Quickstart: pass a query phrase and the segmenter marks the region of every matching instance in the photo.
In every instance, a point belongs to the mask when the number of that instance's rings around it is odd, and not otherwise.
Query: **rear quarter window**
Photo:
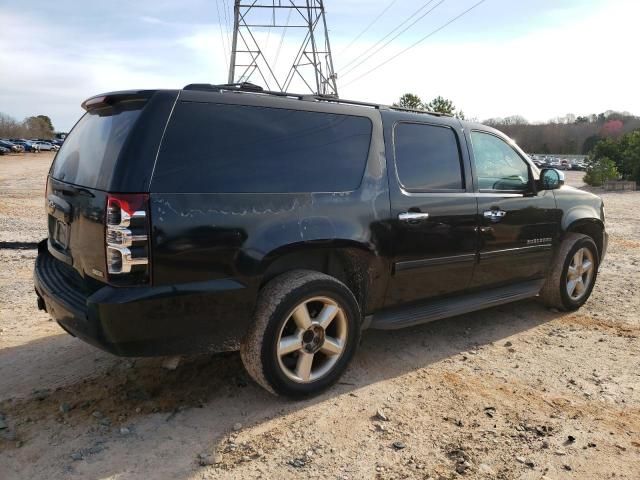
[[[284,109],[234,105],[183,102],[176,105],[161,148],[152,183],[152,191],[179,193],[270,193],[351,191],[359,187],[365,169],[371,138],[372,124],[368,118],[355,116]]]

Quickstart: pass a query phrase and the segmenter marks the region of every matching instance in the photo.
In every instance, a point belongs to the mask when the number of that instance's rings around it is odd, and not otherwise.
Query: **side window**
[[[455,132],[450,127],[412,123],[399,123],[395,128],[395,135],[394,139],[396,163],[399,180],[403,187],[410,191],[464,190],[464,184],[459,147]]]
[[[491,134],[472,130],[471,135],[479,186],[479,190],[518,191],[527,191],[529,184],[529,172],[528,165],[513,148],[500,138]]]
[[[270,193],[351,191],[359,188],[367,161],[372,129],[372,122],[365,117],[295,110],[236,105],[182,102],[176,106],[162,144],[152,183],[152,192],[190,193]]]

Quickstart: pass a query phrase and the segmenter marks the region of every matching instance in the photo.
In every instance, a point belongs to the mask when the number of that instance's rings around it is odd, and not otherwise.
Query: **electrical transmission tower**
[[[254,78],[254,82],[263,84],[268,90],[289,91],[292,85],[305,85],[312,93],[320,95],[338,96],[337,88],[324,9],[323,0],[243,0],[234,0],[234,26],[228,83],[247,82]],[[292,63],[284,69],[276,68],[284,39],[288,32],[296,38],[298,48]],[[275,58],[269,59],[267,48],[272,29],[281,32],[281,38]],[[293,40],[287,44],[294,44]]]

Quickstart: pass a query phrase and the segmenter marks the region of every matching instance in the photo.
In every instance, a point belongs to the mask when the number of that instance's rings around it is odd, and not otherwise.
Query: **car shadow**
[[[39,462],[61,461],[71,463],[62,474],[82,478],[112,478],[124,472],[145,477],[134,468],[145,455],[154,458],[154,468],[173,478],[184,478],[194,473],[197,452],[218,449],[234,430],[264,423],[323,402],[330,403],[345,395],[356,396],[359,389],[419,369],[427,368],[463,352],[492,344],[550,321],[561,314],[549,311],[533,299],[397,331],[366,331],[352,364],[339,383],[319,396],[295,402],[273,396],[254,384],[245,372],[238,353],[201,355],[185,358],[174,371],[162,368],[163,359],[130,359],[111,356],[67,335],[56,335],[0,351],[0,411],[5,414],[14,433],[13,443],[0,440],[0,462],[10,475],[12,467],[24,469],[24,459],[37,458],[26,470],[36,479]],[[60,436],[66,440],[55,447],[48,447],[38,426],[42,422],[69,426]],[[92,462],[68,462],[69,456],[87,443],[87,438],[99,439],[101,448],[89,454]],[[169,456],[158,453],[166,449],[167,442],[175,446]],[[116,464],[109,459],[118,451],[122,460]],[[124,440],[119,433],[123,425],[130,434]],[[13,444],[19,441],[24,443],[18,450]],[[109,449],[110,453],[102,456],[101,449]],[[48,449],[46,454],[39,453],[44,446]]]

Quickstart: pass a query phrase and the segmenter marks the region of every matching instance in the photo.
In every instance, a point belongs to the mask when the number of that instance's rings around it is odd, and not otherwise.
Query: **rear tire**
[[[295,270],[276,277],[262,288],[258,300],[253,325],[242,342],[240,352],[243,363],[250,376],[259,384],[272,393],[293,398],[301,398],[317,394],[334,384],[346,369],[359,343],[361,322],[361,313],[354,295],[343,283],[332,277],[319,272],[304,270]]]
[[[578,310],[588,299],[596,282],[599,264],[598,250],[592,238],[583,234],[569,233],[562,243],[540,294],[540,298],[547,307],[554,308],[564,311]]]

